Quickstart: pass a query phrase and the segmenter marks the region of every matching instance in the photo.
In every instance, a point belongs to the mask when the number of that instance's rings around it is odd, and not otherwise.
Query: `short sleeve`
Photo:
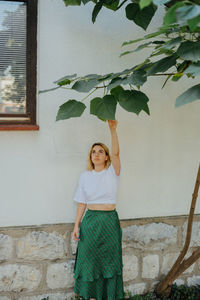
[[[78,186],[74,196],[74,201],[78,202],[79,203],[86,203],[86,194],[83,187],[83,174],[81,174],[81,177],[80,175]]]

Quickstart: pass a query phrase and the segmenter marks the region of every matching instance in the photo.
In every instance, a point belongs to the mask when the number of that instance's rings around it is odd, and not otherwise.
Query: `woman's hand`
[[[118,121],[116,120],[108,120],[108,125],[109,123],[110,130],[115,130],[117,127]]]
[[[80,240],[79,235],[79,228],[78,227],[74,227],[73,233],[72,234],[72,238],[76,241]]]

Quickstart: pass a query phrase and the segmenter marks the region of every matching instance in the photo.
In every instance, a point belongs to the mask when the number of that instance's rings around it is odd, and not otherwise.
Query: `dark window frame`
[[[38,4],[38,0],[0,0],[0,1],[17,2],[25,2],[27,6],[26,27],[26,113],[22,114],[4,114],[0,113],[0,130],[7,130],[5,129],[12,130],[38,130],[39,126],[36,123],[37,103],[36,99],[37,91],[37,20]],[[26,120],[15,120],[11,118],[17,118],[18,117],[26,118]],[[6,117],[10,117],[10,120],[2,120]]]

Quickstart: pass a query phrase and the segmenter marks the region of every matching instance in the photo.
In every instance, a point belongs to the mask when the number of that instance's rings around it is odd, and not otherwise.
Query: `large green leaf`
[[[177,54],[182,58],[186,60],[196,61],[200,60],[200,42],[185,41],[187,42],[182,42],[178,49],[177,50]]]
[[[40,90],[38,91],[39,95],[41,93],[43,93],[55,90],[61,87],[59,85],[58,87],[50,88],[52,89]]]
[[[101,82],[107,80],[111,78],[114,73],[110,73],[103,75],[97,80]]]
[[[147,74],[148,76],[151,75],[155,74],[159,72],[164,72],[170,68],[170,67],[174,66],[176,62],[176,57],[177,59],[176,55],[172,55],[172,56],[167,57],[160,60],[154,63],[148,71]]]
[[[119,0],[114,0],[112,1],[108,1],[104,2],[104,4],[103,5],[107,8],[112,10],[115,11],[117,10],[119,4]]]
[[[102,8],[104,1],[105,0],[99,0],[101,1],[97,2],[93,10],[92,15],[92,22],[94,23],[96,20],[96,18],[98,14]]]
[[[130,110],[132,105],[134,110],[133,112],[131,109],[131,112],[139,113],[142,106],[142,110],[146,112],[149,116],[150,114],[149,108],[147,104],[147,103],[149,100],[146,95],[140,92],[135,91],[134,92],[133,94],[132,92],[134,91],[130,91],[126,90],[129,92],[131,92],[132,94],[132,99],[129,99],[129,101],[134,101],[126,104],[123,104],[122,102],[122,107],[127,110],[130,111],[129,108]],[[110,91],[113,96],[115,97],[116,101],[120,102],[123,99],[119,98],[122,97],[122,98],[130,95],[130,93],[126,94],[126,91],[119,85],[118,85]],[[138,101],[140,101],[139,103],[135,104],[135,96],[137,97]],[[136,94],[134,93],[136,92]],[[121,93],[121,97],[120,95]],[[139,108],[138,106],[139,105]]]
[[[135,23],[136,24],[146,30],[151,20],[155,13],[156,9],[157,9],[155,5],[151,4],[147,7],[141,10],[138,3],[131,3],[126,6],[126,17],[130,20],[134,21]]]
[[[90,105],[90,114],[93,114],[97,116],[102,119],[111,120],[115,120],[115,116],[117,101],[116,101],[114,96],[112,95],[107,95],[102,98],[98,97],[97,97],[91,100]]]
[[[145,61],[144,61],[138,65],[134,66],[132,70],[134,72],[136,72],[138,70],[142,70],[146,71],[146,67],[147,69],[149,65],[150,67],[152,64],[150,61],[150,59],[145,59]]]
[[[83,77],[81,78],[85,80],[92,79],[97,79],[97,80],[102,77],[102,75],[94,74],[88,74]]]
[[[141,92],[135,91],[124,90],[120,85],[118,85],[110,91],[115,98],[117,102],[118,100],[119,104],[121,100],[121,106],[126,110],[131,111],[129,112],[134,112],[138,114],[141,110],[145,111],[149,116],[150,114],[149,108],[147,104],[147,103],[149,100],[145,94]],[[129,98],[127,103],[125,104],[123,99],[127,98],[128,97]],[[129,93],[130,91],[132,96],[129,99],[130,93]],[[136,102],[136,101],[141,101],[137,103]]]
[[[140,9],[146,8],[145,7],[150,5],[152,1],[153,0],[139,0],[139,3]]]
[[[172,0],[153,0],[154,4],[156,5],[160,5],[165,4],[171,1]]]
[[[188,25],[190,29],[190,30],[194,31],[199,23],[200,23],[200,15],[192,19],[188,20]]]
[[[59,83],[65,80],[67,80],[71,81],[73,79],[78,75],[76,74],[72,74],[74,75],[66,75],[63,77],[53,82],[56,84],[57,84],[61,85]]]
[[[69,85],[71,82],[71,80],[70,80],[66,78],[67,79],[62,80],[57,83],[57,85],[61,86],[65,85]]]
[[[166,29],[162,28],[158,31],[156,32],[154,32],[150,34],[145,35],[143,38],[140,38],[135,40],[131,40],[127,42],[123,42],[122,46],[130,45],[131,44],[144,40],[152,38],[160,35],[166,32]]]
[[[179,2],[177,3],[176,3],[171,7],[170,8],[167,12],[164,17],[164,21],[163,23],[164,25],[168,25],[176,22],[176,10],[180,7],[185,5],[184,2]]]
[[[117,86],[121,84],[123,84],[124,79],[120,77],[116,78],[112,80],[111,81],[108,85],[107,88],[108,91]]]
[[[176,10],[176,15],[178,20],[182,21],[183,20],[188,20],[193,18],[199,15],[200,13],[200,5],[186,5],[188,6],[180,7]]]
[[[161,46],[163,48],[167,49],[171,49],[177,45],[178,43],[179,45],[182,40],[182,37],[177,37],[175,38],[174,38],[170,40]]]
[[[138,70],[134,72],[127,78],[126,82],[127,80],[127,83],[132,84],[136,86],[141,86],[147,81],[146,72],[143,70]]]
[[[143,49],[144,48],[149,47],[147,46],[153,42],[147,42],[147,43],[140,45],[134,50],[123,52],[120,56],[120,57],[125,55],[139,51]]]
[[[141,38],[133,40],[127,41],[122,43],[122,46],[130,45],[131,44],[136,43],[145,39],[145,37],[143,38]]]
[[[80,6],[81,4],[81,0],[63,0],[66,6],[72,6],[76,5]]]
[[[113,95],[115,97],[116,101],[119,101],[119,94],[123,91],[125,90],[119,85],[120,86],[117,86],[110,91],[111,95]]]
[[[196,62],[198,63],[194,63],[189,66],[184,72],[185,73],[194,74],[192,75],[196,76],[200,74],[200,62]]]
[[[88,92],[96,86],[99,85],[100,81],[99,83],[98,78],[93,78],[89,79],[85,77],[86,78],[76,81],[75,83],[72,87],[72,89],[77,90],[75,91],[87,93]]]
[[[191,102],[198,100],[200,100],[200,84],[196,85],[190,88],[178,97],[177,98],[175,103],[175,107],[178,107]]]
[[[161,48],[159,49],[157,50],[159,51],[155,51],[155,49],[149,57],[151,57],[149,58],[160,55],[165,54],[165,56],[170,56],[174,54],[174,51],[169,49]]]
[[[107,87],[108,91],[109,91],[115,87],[119,85],[125,85],[130,84],[138,86],[140,86],[144,84],[144,81],[145,83],[147,79],[146,77],[146,73],[143,69],[139,70],[133,71],[130,76],[124,77],[125,78],[118,77],[112,80],[111,81],[108,85]]]
[[[121,57],[125,55],[139,51],[147,47],[147,49],[149,45],[152,44],[156,44],[160,45],[156,47],[158,47],[165,43],[166,42],[160,41],[150,41],[152,42],[148,42],[144,44],[139,45],[135,50],[127,51],[120,54],[120,58]]]
[[[84,5],[91,1],[92,0],[81,0]]]
[[[117,0],[104,0],[104,4],[103,2],[104,6],[105,4],[109,6],[110,6],[117,2]]]
[[[82,102],[72,99],[71,101],[71,99],[69,100],[60,106],[56,117],[56,121],[61,120],[68,119],[74,117],[80,117],[84,111],[86,107]]]
[[[147,114],[149,112],[147,103],[149,100],[147,96],[143,93],[139,91],[131,90],[124,90],[119,93],[119,99],[118,101],[121,107],[122,107],[129,112],[132,112],[137,114],[138,115],[143,109]]]

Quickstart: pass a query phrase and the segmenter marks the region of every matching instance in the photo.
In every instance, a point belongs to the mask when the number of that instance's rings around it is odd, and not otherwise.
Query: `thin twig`
[[[81,100],[83,101],[89,97],[90,95],[96,91],[96,88],[91,92],[84,98]]]

